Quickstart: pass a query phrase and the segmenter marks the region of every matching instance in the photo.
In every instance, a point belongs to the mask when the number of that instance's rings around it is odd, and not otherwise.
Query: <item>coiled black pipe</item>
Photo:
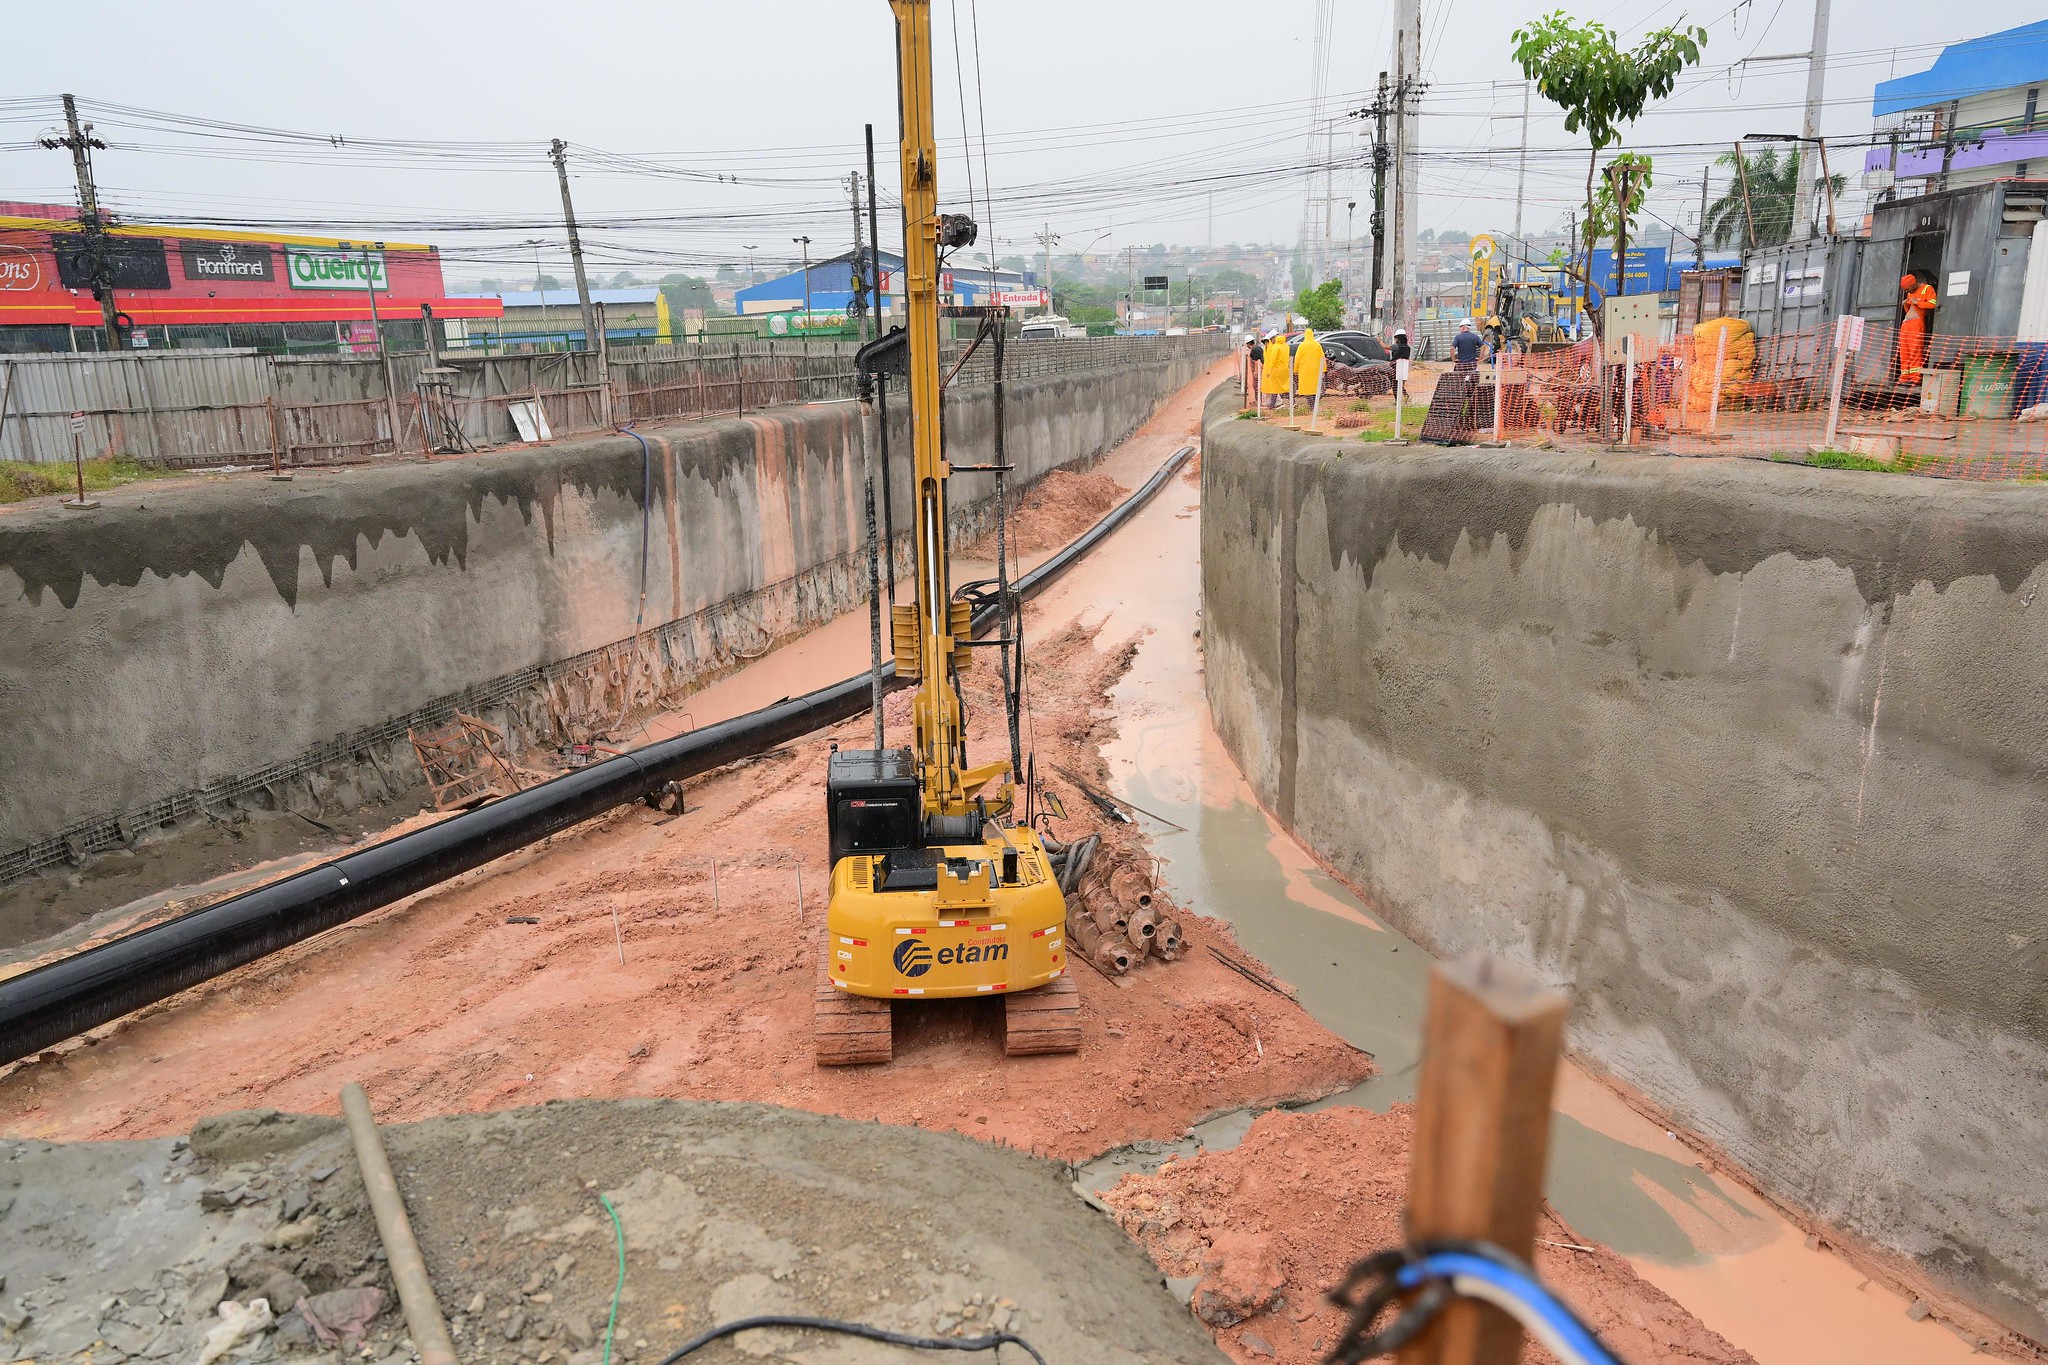
[[[0,982],[0,1064],[16,1060],[384,906],[679,781],[775,747],[862,712],[871,702],[870,677],[867,673],[592,765],[417,831],[393,838],[234,897]],[[1142,507],[1185,463],[1193,448],[1184,446],[1135,492],[1072,543],[1015,582],[1025,597],[1040,591]],[[976,634],[998,624],[1000,610],[993,602],[975,614]],[[895,686],[893,665],[885,665],[887,684]]]

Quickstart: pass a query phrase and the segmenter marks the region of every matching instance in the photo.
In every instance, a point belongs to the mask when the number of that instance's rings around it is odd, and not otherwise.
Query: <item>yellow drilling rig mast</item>
[[[939,213],[931,79],[930,0],[889,0],[895,17],[899,77],[907,332],[895,339],[910,398],[913,456],[915,601],[891,608],[891,644],[898,677],[916,677],[911,748],[837,749],[828,765],[827,798],[832,873],[816,1013],[817,1060],[829,1066],[891,1060],[893,1006],[922,999],[998,996],[1004,998],[1006,1050],[1012,1055],[1079,1050],[1079,988],[1069,973],[1065,901],[1046,848],[1019,805],[1018,773],[1010,760],[969,765],[960,674],[969,668],[971,603],[953,596],[947,533],[948,460],[942,447],[939,312],[941,254],[973,243],[977,229],[968,217]],[[1005,628],[1015,632],[1021,618],[1004,602]],[[1006,679],[1006,704],[1018,705]]]

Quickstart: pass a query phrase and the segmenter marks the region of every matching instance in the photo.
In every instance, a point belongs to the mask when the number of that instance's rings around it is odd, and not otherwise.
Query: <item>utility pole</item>
[[[402,437],[402,417],[392,368],[382,329],[376,294],[377,267],[373,262],[372,251],[377,252],[377,259],[381,261],[386,243],[378,241],[355,249],[350,242],[339,242],[340,250],[361,250],[362,272],[368,298],[368,304],[386,396],[393,453],[398,450]],[[388,288],[388,265],[385,269]]]
[[[1046,314],[1053,312],[1052,287],[1051,248],[1054,243],[1060,240],[1047,223],[1038,238],[1043,253],[1044,269],[1043,286],[1046,292]]]
[[[1574,286],[1580,289],[1580,300],[1574,324],[1574,340],[1584,324],[1590,294],[1579,275],[1578,256],[1580,244],[1576,229],[1576,212],[1572,211],[1568,216],[1567,255],[1567,275],[1561,282],[1567,288],[1567,297]]]
[[[1135,330],[1131,325],[1135,320],[1136,309],[1137,311],[1134,257],[1135,245],[1127,247],[1127,330]]]
[[[1815,164],[1824,161],[1824,152],[1817,158],[1824,88],[1831,0],[1815,0],[1811,48],[1807,55],[1809,64],[1795,208],[1794,229],[1807,238],[1814,236],[1813,218],[1816,172],[1825,176],[1825,169]]]
[[[583,333],[587,349],[596,350],[595,318],[566,171],[566,145],[562,139],[552,139],[551,158],[557,171],[561,198],[579,303]]]
[[[1711,175],[1710,167],[1703,168],[1699,217],[1696,227],[1695,238],[1695,270],[1705,269],[1705,249],[1704,242],[1705,218],[1708,210],[1709,190]]]
[[[1372,207],[1368,223],[1373,237],[1371,272],[1371,315],[1377,319],[1383,316],[1382,299],[1387,229],[1386,211],[1386,180],[1392,157],[1387,137],[1387,119],[1390,109],[1389,73],[1381,71],[1374,103],[1361,113],[1371,113],[1375,122],[1372,162]]]
[[[1529,254],[1523,237],[1524,203],[1529,135],[1530,107],[1532,82],[1525,80],[1523,84],[1523,105],[1521,117],[1521,139],[1519,155],[1514,231],[1515,248],[1518,255],[1526,259]]]
[[[79,220],[87,243],[85,256],[90,272],[90,287],[101,308],[107,350],[118,351],[121,345],[104,225],[97,202],[96,189],[90,161],[90,149],[104,149],[106,144],[92,137],[90,125],[81,128],[74,96],[68,93],[61,96],[68,131],[66,137],[38,139],[46,149],[66,148],[71,152],[79,198]]]
[[[853,218],[853,249],[850,267],[853,275],[853,296],[860,343],[865,344],[870,337],[867,308],[868,290],[875,281],[866,278],[867,260],[865,252],[860,187],[860,171],[850,173],[849,181]]]
[[[1392,234],[1395,255],[1390,286],[1390,312],[1397,325],[1406,325],[1413,307],[1411,281],[1414,264],[1415,222],[1419,209],[1419,176],[1420,158],[1418,104],[1422,90],[1421,69],[1420,0],[1397,0],[1395,42],[1395,198]]]
[[[1751,201],[1746,169],[1746,162],[1742,140],[1738,139],[1734,145],[1738,175],[1744,208],[1745,220],[1745,244],[1747,249],[1754,249],[1757,244],[1752,201]]]

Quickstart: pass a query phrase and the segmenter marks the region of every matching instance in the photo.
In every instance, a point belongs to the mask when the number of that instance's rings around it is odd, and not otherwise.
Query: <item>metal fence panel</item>
[[[69,417],[74,410],[88,414],[82,446],[89,457],[119,451],[149,462],[171,464],[220,463],[224,453],[247,449],[246,427],[252,412],[260,417],[272,389],[266,359],[251,352],[172,352],[156,354],[36,355],[9,357],[0,368],[0,385],[7,389],[5,422],[0,424],[0,459],[40,462],[69,461],[73,448]]]
[[[247,351],[27,356],[0,360],[0,384],[7,388],[0,458],[54,463],[72,458],[71,412],[86,413],[85,454],[115,454],[170,466],[345,463],[424,450],[417,384],[430,359],[424,352],[272,357]],[[854,393],[854,341],[750,338],[743,340],[618,347],[607,354],[613,421],[702,418],[794,403],[850,398]],[[607,417],[598,356],[590,351],[483,355],[443,353],[430,360],[444,375],[450,407],[472,449],[518,442],[510,406],[539,396],[556,437],[601,429]],[[1108,337],[1011,344],[1009,378],[1025,380],[1226,349],[1224,337],[1204,334],[1177,338]],[[942,366],[950,382],[977,388],[992,381],[992,349],[949,340],[942,345]]]

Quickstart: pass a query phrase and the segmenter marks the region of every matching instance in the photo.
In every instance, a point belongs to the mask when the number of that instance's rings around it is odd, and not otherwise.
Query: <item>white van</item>
[[[1023,340],[1052,340],[1087,336],[1085,327],[1077,326],[1064,317],[1056,314],[1046,314],[1031,317],[1022,321],[1018,337]]]

